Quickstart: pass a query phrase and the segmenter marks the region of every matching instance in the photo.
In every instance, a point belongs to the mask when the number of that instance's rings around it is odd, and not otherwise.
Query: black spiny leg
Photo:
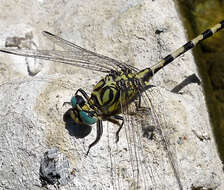
[[[116,133],[116,142],[115,140],[116,144],[119,140],[119,133],[123,126],[124,122],[124,118],[122,116],[118,115],[113,115],[115,116],[110,116],[110,118],[108,118],[108,122],[109,121],[115,124],[119,125],[119,128]],[[116,120],[120,120],[123,122],[121,124]]]
[[[97,120],[97,135],[95,141],[89,145],[88,150],[86,154],[86,156],[87,156],[91,148],[92,147],[97,144],[101,137],[103,133],[103,127],[102,120]]]
[[[84,97],[88,102],[89,97],[85,91],[83,89],[79,88],[76,92],[75,95],[79,94],[77,93],[80,92]]]
[[[68,105],[72,106],[71,102],[64,102],[62,106]]]
[[[77,90],[75,94],[76,97],[79,97],[77,95],[79,91],[88,102],[89,97],[86,92],[82,89],[81,88]],[[72,103],[70,102],[64,102],[63,105],[64,106],[68,104],[68,105],[72,106]],[[79,101],[80,99],[81,97],[82,98],[80,95]],[[81,100],[82,100],[83,99],[81,99]],[[84,103],[84,100],[83,101]],[[79,104],[79,103],[78,102],[78,104]]]

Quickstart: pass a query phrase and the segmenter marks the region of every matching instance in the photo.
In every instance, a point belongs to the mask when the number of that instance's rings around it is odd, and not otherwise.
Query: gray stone
[[[69,162],[65,156],[61,153],[59,152],[57,148],[53,148],[44,153],[44,157],[41,159],[40,168],[40,179],[42,183],[42,186],[53,185],[61,186],[66,185],[74,178],[74,174],[73,176],[72,174]]]

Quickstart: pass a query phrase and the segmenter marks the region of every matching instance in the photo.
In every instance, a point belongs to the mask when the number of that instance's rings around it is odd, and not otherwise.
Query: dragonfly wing
[[[0,51],[6,53],[20,56],[29,57],[46,60],[53,61],[61,63],[75,66],[85,68],[92,70],[108,73],[111,71],[112,67],[106,66],[96,62],[88,56],[84,57],[76,55],[75,56],[73,52],[66,51],[50,50],[42,50],[22,49],[16,49],[2,48]]]
[[[75,66],[89,69],[106,73],[110,73],[112,69],[113,70],[117,70],[120,69],[127,68],[135,72],[139,71],[139,69],[125,63],[116,60],[111,58],[85,49],[73,43],[63,39],[58,36],[55,35],[45,31],[42,34],[54,43],[66,50],[65,51],[53,50],[48,50],[18,49],[2,48],[1,47],[0,52],[22,56],[53,61]]]
[[[149,90],[142,93],[142,99],[143,105],[150,108],[150,111],[147,117],[151,117],[151,124],[152,122],[154,126],[155,124],[155,132],[157,136],[157,141],[159,141],[160,145],[161,151],[165,151],[165,156],[166,154],[167,159],[163,159],[163,163],[167,162],[167,165],[171,168],[174,178],[176,178],[177,185],[179,189],[183,189],[183,186],[181,182],[180,177],[179,169],[176,157],[176,152],[174,148],[169,144],[171,144],[169,138],[171,135],[169,134],[170,132],[168,123],[165,118],[164,114],[166,110],[163,105],[160,101],[164,101],[163,96],[158,89],[151,89],[153,90]],[[163,165],[161,169],[160,167],[154,169],[155,171],[158,170],[165,171],[164,167]],[[159,158],[161,153],[160,151],[158,154],[159,155],[155,155],[155,157]],[[156,154],[156,150],[155,153]]]
[[[51,41],[64,49],[69,51],[73,50],[74,51],[86,51],[85,49],[73,43],[63,39],[64,38],[62,38],[47,31],[43,31],[42,34]]]
[[[164,115],[162,110],[157,110],[157,107],[155,108],[153,97],[161,96],[157,90],[151,90],[142,93],[141,98],[141,106],[139,109],[139,103],[138,98],[128,106],[122,108],[122,112],[124,119],[124,126],[120,133],[120,140],[118,143],[120,147],[124,140],[124,138],[127,142],[127,147],[128,151],[126,155],[121,158],[128,160],[129,165],[124,165],[120,170],[119,158],[114,155],[111,156],[113,161],[112,165],[114,166],[113,170],[117,171],[121,170],[117,175],[115,181],[119,181],[118,187],[121,186],[125,186],[126,182],[122,180],[122,176],[129,176],[129,179],[132,183],[134,189],[138,189],[139,186],[142,189],[159,189],[166,186],[162,180],[166,178],[167,174],[166,173],[168,167],[172,173],[173,177],[177,180],[176,186],[181,190],[182,186],[175,157],[175,153],[169,145],[169,140],[165,132],[167,125],[165,120]],[[119,173],[123,173],[120,177]],[[110,145],[111,147],[114,145]]]
[[[49,39],[49,40],[66,50],[71,51],[75,54],[73,55],[78,55],[84,57],[86,56],[89,57],[97,62],[107,66],[110,66],[114,68],[112,69],[119,68],[128,68],[136,72],[140,70],[135,67],[125,63],[103,55],[90,51],[79,46],[60,37],[49,32],[45,31],[42,31],[43,35]]]

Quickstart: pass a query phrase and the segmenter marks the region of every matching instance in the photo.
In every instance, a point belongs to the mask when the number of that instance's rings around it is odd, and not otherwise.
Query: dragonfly
[[[91,51],[85,49],[58,36],[46,31],[43,32],[43,35],[56,44],[64,49],[66,51],[54,50],[46,50],[16,49],[4,48],[0,49],[0,52],[16,55],[52,61],[75,66],[105,73],[105,77],[102,79],[94,86],[90,96],[81,87],[76,91],[70,102],[66,102],[63,104],[68,104],[72,107],[64,114],[64,119],[69,118],[78,126],[90,126],[96,123],[96,130],[97,132],[96,139],[88,146],[87,156],[94,145],[95,146],[100,140],[102,136],[104,127],[103,126],[103,121],[108,121],[119,126],[118,130],[116,132],[116,142],[119,142],[119,134],[125,123],[124,116],[121,116],[122,113],[127,113],[130,105],[137,100],[137,104],[136,109],[146,109],[140,105],[144,98],[141,94],[145,93],[147,97],[146,90],[152,87],[151,82],[152,77],[158,72],[182,54],[196,46],[199,42],[208,38],[220,30],[224,28],[224,20],[205,31],[192,40],[188,42],[172,53],[166,56],[157,63],[151,67],[145,68],[141,70],[135,67],[125,63]],[[177,180],[181,190],[182,186],[177,173]],[[172,160],[170,165],[173,165]],[[166,145],[166,139],[164,139]]]

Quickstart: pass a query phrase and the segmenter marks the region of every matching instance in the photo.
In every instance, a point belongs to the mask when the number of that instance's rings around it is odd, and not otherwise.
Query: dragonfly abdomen
[[[214,34],[220,30],[224,28],[224,20],[209,29],[206,30],[196,37],[190,41],[185,44],[184,45],[173,52],[165,57],[160,61],[156,64],[151,67],[151,68],[153,75],[170,63],[178,57],[183,54],[189,50],[190,50],[195,47],[198,43],[210,37]]]

